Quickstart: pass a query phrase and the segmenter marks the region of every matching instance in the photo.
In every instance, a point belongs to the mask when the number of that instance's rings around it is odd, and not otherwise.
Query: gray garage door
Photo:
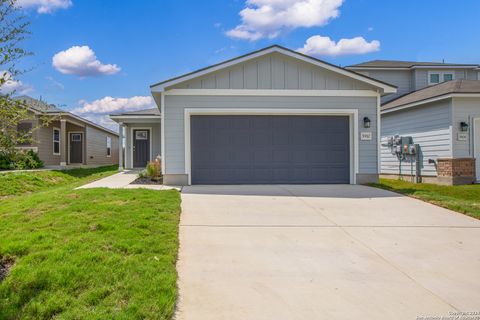
[[[299,184],[322,183],[349,183],[350,156],[349,151],[349,118],[344,116],[208,116],[199,115],[191,117],[191,156],[192,184]]]

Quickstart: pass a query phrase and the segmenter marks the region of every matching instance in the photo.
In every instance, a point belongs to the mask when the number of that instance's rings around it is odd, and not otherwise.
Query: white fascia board
[[[391,71],[404,70],[411,70],[411,68],[407,67],[345,67],[345,69],[350,70],[357,70],[361,71],[365,70],[369,71],[380,70],[387,70]]]
[[[377,97],[378,92],[371,90],[292,90],[272,89],[262,90],[253,89],[249,90],[239,89],[172,89],[164,92],[164,95],[171,96],[246,96],[308,96],[312,97],[317,96],[324,96],[335,97],[339,96],[368,97]]]
[[[398,90],[396,88],[378,81],[342,68],[328,64],[316,59],[294,52],[277,47],[272,47],[246,56],[223,63],[219,65],[186,75],[161,84],[155,85],[150,89],[152,93],[165,91],[165,88],[186,81],[226,68],[233,66],[237,64],[269,54],[275,52],[283,54],[309,63],[339,74],[355,79],[381,89],[386,93],[394,93]]]
[[[433,70],[438,69],[474,69],[478,66],[476,65],[457,66],[453,65],[433,65],[431,66],[412,66],[411,69],[429,69]]]

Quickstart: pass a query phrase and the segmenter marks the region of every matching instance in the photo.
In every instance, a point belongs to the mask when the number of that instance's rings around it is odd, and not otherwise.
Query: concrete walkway
[[[130,184],[138,178],[138,171],[134,170],[127,171],[127,170],[90,183],[77,188],[78,189],[100,188],[127,189],[140,189],[163,190],[167,190],[174,189],[181,190],[180,187],[160,185],[150,185]]]
[[[199,186],[185,187],[182,192],[182,210],[180,232],[180,249],[177,267],[179,274],[179,297],[176,319],[286,319],[416,319],[421,316],[448,316],[449,312],[480,311],[480,221],[442,208],[386,191],[362,186]]]

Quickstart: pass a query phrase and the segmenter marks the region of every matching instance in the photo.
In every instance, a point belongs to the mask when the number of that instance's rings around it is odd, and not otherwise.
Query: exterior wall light
[[[464,132],[468,131],[468,127],[469,127],[468,123],[462,121],[461,123],[460,121],[460,129],[463,133]]]
[[[371,124],[371,120],[367,117],[364,117],[363,120],[364,128],[370,128]]]

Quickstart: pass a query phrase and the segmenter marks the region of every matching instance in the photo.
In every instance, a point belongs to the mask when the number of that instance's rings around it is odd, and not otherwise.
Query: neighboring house
[[[410,161],[403,161],[400,169],[400,162],[385,145],[388,138],[395,135],[412,136],[413,142],[420,145],[420,173],[423,181],[444,184],[462,184],[480,181],[480,96],[479,65],[474,65],[422,62],[373,61],[359,64],[347,68],[396,85],[399,89],[397,94],[385,97],[382,105],[381,128],[382,141],[381,174],[395,177],[399,175],[410,177],[412,171],[415,172],[415,164]]]
[[[345,68],[354,71],[382,81],[396,85],[399,88],[395,94],[387,95],[382,98],[382,104],[405,94],[433,85],[452,80],[480,80],[480,65],[476,64],[457,64],[433,62],[418,62],[406,61],[384,60],[375,60],[349,66]]]
[[[47,168],[62,168],[82,166],[97,166],[118,164],[118,147],[119,143],[118,134],[112,131],[71,113],[58,108],[53,105],[25,96],[15,98],[25,102],[32,114],[32,120],[23,122],[18,125],[18,130],[26,132],[30,131],[34,128],[32,135],[32,144],[17,146],[21,149],[31,149],[37,152],[39,157]],[[46,118],[53,119],[47,123],[43,123]]]
[[[349,183],[361,183],[377,181],[379,160],[378,127],[380,97],[385,94],[397,92],[394,86],[279,46],[272,46],[249,54],[152,85],[151,91],[160,112],[151,110],[110,116],[120,124],[120,135],[126,134],[125,162],[127,168],[144,167],[148,161],[160,154],[165,183],[179,185],[202,184]]]

